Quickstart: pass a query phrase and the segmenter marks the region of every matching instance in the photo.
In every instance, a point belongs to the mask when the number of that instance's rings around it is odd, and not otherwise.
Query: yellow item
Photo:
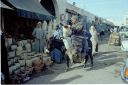
[[[127,77],[128,79],[128,68],[126,68],[124,73],[125,77]]]

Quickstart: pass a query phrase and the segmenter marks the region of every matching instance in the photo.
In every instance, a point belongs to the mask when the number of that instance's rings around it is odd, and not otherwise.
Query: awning
[[[0,8],[10,9],[13,10],[13,9],[6,5],[1,1],[0,0],[1,5],[0,3]]]
[[[53,16],[40,4],[38,0],[8,0],[8,2],[10,2],[13,6],[17,8],[17,12],[19,16],[27,18],[37,19],[42,20],[49,20],[54,18],[54,16]]]

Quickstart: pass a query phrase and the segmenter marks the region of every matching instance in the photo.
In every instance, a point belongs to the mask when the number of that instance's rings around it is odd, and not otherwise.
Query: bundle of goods
[[[15,51],[12,51],[8,52],[8,58],[14,58],[15,56]]]
[[[45,62],[46,66],[52,66],[53,64],[53,62],[50,57],[49,57],[46,62],[46,64]]]
[[[8,55],[8,60],[9,72],[11,76],[11,78],[13,81],[13,83],[23,83],[25,81],[30,79],[30,75],[31,76],[33,71],[37,72],[37,73],[42,71],[44,67],[44,64],[46,64],[46,66],[51,66],[53,63],[53,61],[51,61],[51,57],[49,57],[48,52],[49,54],[49,50],[46,47],[45,50],[45,54],[32,52],[32,51],[34,44],[32,45],[33,44],[29,42],[31,41],[25,40],[21,40],[14,44],[13,45],[12,38],[11,38],[7,40],[9,41],[7,42],[10,49],[9,48]],[[50,26],[52,29],[52,25],[51,23],[53,22],[50,22]]]
[[[19,41],[17,42],[18,46],[23,47],[24,45],[25,44],[21,41]]]
[[[18,56],[22,54],[23,50],[24,49],[20,46],[18,46],[16,52],[17,57]]]
[[[120,43],[120,38],[118,33],[117,32],[113,32],[110,36],[109,40],[109,44],[114,45],[119,45]]]
[[[31,52],[31,44],[27,43],[26,45],[25,43],[25,47],[27,51],[27,52]]]
[[[12,45],[13,41],[13,39],[12,38],[8,38],[4,40],[6,40],[5,43],[6,41],[6,46],[9,47]]]
[[[13,51],[17,49],[17,45],[11,45],[11,50]]]
[[[37,73],[42,71],[44,66],[44,62],[39,58],[38,59],[33,61],[33,66],[36,73],[37,71]]]
[[[25,45],[29,42],[26,40],[22,40],[22,41],[25,47]]]
[[[60,50],[59,50],[55,48],[55,50],[54,48],[51,52],[51,59],[57,63],[62,63],[63,56]]]

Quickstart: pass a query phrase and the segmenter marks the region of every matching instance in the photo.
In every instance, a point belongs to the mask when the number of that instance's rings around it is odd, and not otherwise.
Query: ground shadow
[[[81,75],[78,75],[67,79],[65,79],[54,81],[49,81],[49,84],[65,84],[70,82],[74,80],[82,77]],[[44,84],[45,84],[45,83],[44,82]]]
[[[34,73],[31,77],[31,79],[42,76],[43,74],[43,76],[52,74],[56,73],[54,71],[47,69],[43,70],[43,71],[38,73]]]
[[[117,55],[110,55],[106,56],[104,58],[96,59],[95,59],[94,63],[94,67],[90,69],[87,69],[87,71],[94,70],[102,69],[106,67],[108,67],[117,63],[118,62],[123,61],[123,58],[117,58]]]
[[[55,67],[51,67],[50,71],[49,69],[44,70],[44,71],[39,73],[33,74],[31,80],[28,81],[24,84],[65,84],[74,80],[83,77],[80,75],[74,75],[73,77],[65,79],[60,80],[52,81],[54,79],[62,73],[64,73],[64,69],[63,71],[64,68],[64,65],[61,67],[57,67],[58,66],[60,66],[60,64],[55,64],[58,65],[56,67],[55,69]],[[34,79],[37,78],[42,78],[40,79],[38,80],[40,81],[35,81]],[[62,68],[63,68],[62,70],[61,68]],[[42,77],[43,76],[45,77]],[[33,82],[34,81],[36,82]]]
[[[110,54],[118,51],[109,51],[107,52],[100,52],[96,53],[94,57],[97,56],[95,57],[100,57],[100,55],[106,54]]]

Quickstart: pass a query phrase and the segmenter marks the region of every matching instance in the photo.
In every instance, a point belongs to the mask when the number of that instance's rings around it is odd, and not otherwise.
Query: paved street
[[[0,50],[1,58],[0,56],[1,63],[0,68],[1,66],[1,84],[125,84],[127,81],[127,77],[128,67],[127,62],[128,56],[128,6],[128,0],[111,0],[21,0],[0,0],[1,16],[1,23],[0,36],[1,34],[0,41],[1,39],[0,45],[1,49]],[[74,64],[70,63],[68,71],[66,70],[67,64],[66,54],[67,54],[71,60],[71,62],[77,62]],[[86,50],[88,55],[91,55],[90,49],[92,50],[93,56],[87,58],[86,53],[80,53]],[[88,61],[85,66],[84,58],[79,58],[80,56],[85,57]],[[114,44],[118,45],[121,44],[121,46],[108,45],[110,44]],[[67,50],[64,55],[65,48]],[[127,52],[121,51],[123,50],[127,51]],[[107,43],[109,39],[109,44]],[[92,44],[92,47],[89,46]],[[86,42],[85,37],[87,40]],[[92,41],[92,43],[89,42]],[[82,61],[82,63],[79,62]],[[123,81],[126,80],[126,82]]]
[[[119,46],[108,46],[106,41],[107,39],[105,40],[100,42],[99,51],[94,57],[94,68],[92,69],[90,69],[89,64],[90,66],[89,62],[86,68],[82,68],[82,64],[76,64],[70,68],[73,68],[70,71],[66,72],[65,71],[65,63],[61,64],[56,64],[51,68],[49,70],[45,70],[45,71],[36,75],[35,76],[35,77],[28,81],[27,84],[98,84],[102,83],[107,84],[120,84],[124,83],[119,75],[119,71],[120,67],[124,64],[123,62],[126,58],[127,55],[126,52],[123,52],[121,51]]]

